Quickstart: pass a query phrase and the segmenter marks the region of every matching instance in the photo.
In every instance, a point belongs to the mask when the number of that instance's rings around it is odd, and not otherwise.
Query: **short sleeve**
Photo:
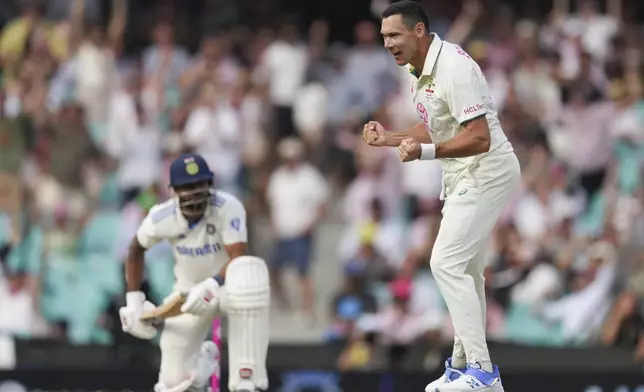
[[[487,93],[482,74],[472,65],[460,65],[450,70],[446,96],[449,109],[452,116],[461,124],[468,121],[486,114],[485,97]]]
[[[137,238],[141,246],[146,249],[150,248],[163,240],[163,238],[159,235],[156,223],[167,218],[168,218],[174,214],[174,206],[164,206],[160,207],[158,206],[153,207],[141,223],[137,232]]]
[[[247,241],[248,234],[245,209],[242,203],[236,199],[228,199],[222,209],[224,222],[223,223],[222,238],[224,245],[229,245],[237,243],[246,243]]]
[[[199,146],[202,142],[203,144],[208,137],[209,130],[212,124],[211,121],[212,119],[207,110],[203,110],[198,108],[191,112],[187,120],[184,130],[184,135],[186,143],[193,147]]]

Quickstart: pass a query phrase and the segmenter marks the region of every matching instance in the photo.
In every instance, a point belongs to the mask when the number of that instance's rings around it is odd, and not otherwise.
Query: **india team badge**
[[[191,162],[187,162],[185,167],[186,173],[192,176],[193,176],[199,173],[199,169],[198,164],[193,161],[189,161]]]

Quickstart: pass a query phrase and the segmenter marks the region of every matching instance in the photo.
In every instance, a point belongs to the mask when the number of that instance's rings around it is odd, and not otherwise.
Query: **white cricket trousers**
[[[431,257],[430,263],[433,275],[451,316],[455,332],[455,338],[453,355],[460,363],[491,362],[485,338],[486,309],[484,270],[486,266],[485,251],[492,231],[500,216],[517,189],[520,179],[520,167],[516,155],[512,152],[499,155],[484,156],[473,168],[457,173],[445,173],[446,198],[442,212],[443,217]]]

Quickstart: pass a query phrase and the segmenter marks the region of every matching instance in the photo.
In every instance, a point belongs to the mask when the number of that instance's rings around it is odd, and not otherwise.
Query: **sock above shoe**
[[[494,365],[489,361],[479,361],[468,365],[468,367],[477,368],[484,371],[485,372],[489,373],[493,373],[494,371]]]
[[[467,362],[465,357],[460,358],[458,357],[451,357],[451,367],[457,369],[465,369],[467,366]]]

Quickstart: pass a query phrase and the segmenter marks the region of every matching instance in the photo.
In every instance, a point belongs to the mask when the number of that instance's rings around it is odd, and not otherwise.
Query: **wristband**
[[[421,144],[421,151],[420,160],[431,160],[435,159],[436,152],[436,148],[435,144],[431,143],[433,144]]]
[[[126,306],[129,307],[140,308],[145,300],[145,295],[143,292],[139,291],[131,291],[126,293]]]
[[[221,286],[223,286],[225,281],[224,277],[220,275],[217,275],[212,278]]]

